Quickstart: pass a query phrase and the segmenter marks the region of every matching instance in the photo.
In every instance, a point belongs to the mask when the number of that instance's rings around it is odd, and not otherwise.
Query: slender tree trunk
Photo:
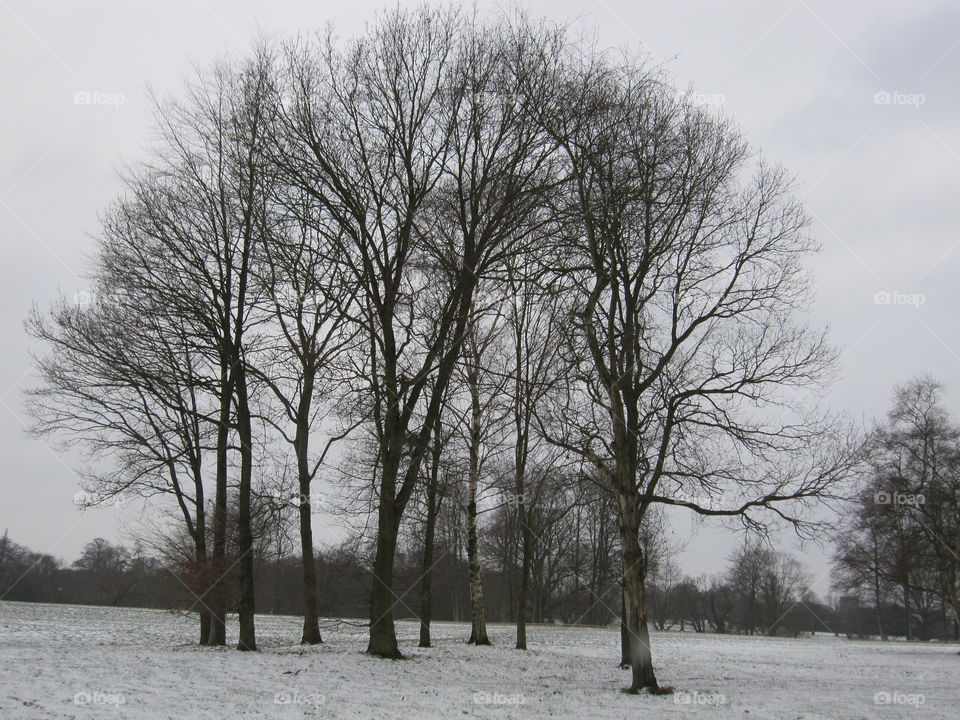
[[[202,586],[208,577],[209,569],[207,553],[207,524],[203,483],[199,463],[194,461],[193,467],[194,487],[195,519],[193,524],[196,567],[196,577],[200,579],[200,583],[195,583],[198,597],[202,597],[205,591]],[[209,640],[211,621],[211,614],[207,603],[200,600],[199,605],[199,623],[200,627],[199,644],[206,645]]]
[[[882,640],[884,641],[888,640],[888,638],[883,620],[879,574],[874,572],[874,592],[875,600],[874,604],[879,634]]]
[[[620,668],[630,668],[631,664],[629,642],[629,631],[627,626],[626,609],[626,594],[624,588],[624,584],[621,578],[621,591],[620,595],[621,601],[620,628],[621,652]]]
[[[221,363],[219,423],[217,430],[216,463],[216,482],[214,507],[213,548],[213,559],[208,568],[210,584],[207,594],[210,613],[210,626],[207,645],[214,646],[224,646],[226,642],[226,576],[229,572],[226,562],[227,483],[230,410],[233,397],[233,384],[230,378],[229,363],[225,360]]]
[[[237,422],[241,461],[238,501],[238,526],[240,585],[238,650],[256,651],[255,614],[254,558],[251,518],[252,466],[253,461],[252,434],[252,425],[246,377],[242,358],[236,364],[237,380],[236,386],[237,404]]]
[[[526,630],[530,575],[530,558],[532,547],[532,531],[529,526],[526,507],[525,498],[522,492],[523,484],[518,484],[522,491],[517,495],[518,507],[518,521],[520,525],[521,537],[521,572],[517,603],[517,616],[516,649],[527,650],[527,637]]]
[[[438,414],[434,427],[434,444],[432,449],[430,473],[427,490],[427,513],[422,560],[422,570],[420,590],[420,630],[419,647],[431,647],[430,627],[432,618],[432,573],[434,562],[434,553],[436,524],[441,498],[439,491],[439,473],[441,454],[441,418]]]
[[[299,510],[299,523],[301,547],[303,601],[303,624],[301,644],[322,644],[317,605],[317,581],[312,532],[312,508],[310,500],[312,479],[309,461],[308,448],[310,427],[309,421],[314,385],[313,372],[304,372],[304,379],[297,416],[297,426],[294,444],[297,458],[300,499]]]
[[[427,497],[427,513],[422,560],[422,571],[420,591],[420,631],[419,646],[424,648],[431,647],[430,627],[432,616],[432,575],[436,522],[438,512],[436,459],[435,466],[431,471],[431,478],[428,486]]]
[[[909,585],[905,584],[902,587],[903,592],[904,604],[905,634],[908,641],[912,640],[913,638],[912,616],[909,589]]]
[[[316,567],[314,554],[311,521],[311,507],[309,501],[309,483],[305,485],[301,482],[301,502],[299,510],[302,568],[303,602],[303,624],[301,644],[322,644],[322,637],[320,632],[317,605],[317,584]]]
[[[195,530],[196,534],[195,547],[195,556],[197,567],[197,574],[199,578],[206,578],[208,571],[207,556],[205,538],[205,518],[198,508]],[[199,644],[204,645],[208,644],[211,624],[211,614],[206,604],[202,600],[199,604],[199,623],[200,627]]]
[[[467,510],[468,553],[472,616],[471,634],[468,643],[479,645],[491,645],[486,629],[484,603],[478,542],[477,515],[477,497],[479,478],[481,431],[481,410],[479,392],[479,357],[473,357],[475,367],[471,369],[469,380],[472,406],[469,457],[468,499]]]

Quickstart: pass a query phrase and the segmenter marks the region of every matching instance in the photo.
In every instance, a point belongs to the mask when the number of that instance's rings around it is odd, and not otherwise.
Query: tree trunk
[[[483,592],[478,542],[477,517],[477,497],[480,465],[481,421],[481,412],[479,392],[479,369],[476,365],[479,361],[479,357],[474,357],[475,366],[470,372],[469,380],[472,406],[470,437],[467,518],[469,571],[472,617],[471,634],[467,644],[486,645],[491,644],[486,632]]]
[[[472,618],[471,634],[468,643],[479,645],[491,645],[486,629],[484,603],[478,545],[476,515],[476,485],[475,480],[471,480],[471,496],[467,507],[468,525],[468,547],[470,582]]]
[[[626,612],[626,598],[623,581],[621,578],[621,604],[620,627],[621,653],[620,667],[625,669],[631,667],[629,647],[629,632],[627,627]]]
[[[238,501],[238,529],[240,585],[238,650],[249,651],[256,651],[255,616],[254,558],[251,520],[251,504],[253,451],[252,444],[252,425],[246,378],[241,358],[236,364],[237,380],[236,386],[238,439],[240,443],[241,462]]]
[[[207,563],[205,537],[205,516],[198,507],[197,514],[197,521],[195,525],[195,554],[197,566],[197,575],[201,580],[206,578],[208,570]],[[199,645],[208,645],[211,623],[211,613],[205,602],[199,601],[199,622],[200,628]]]
[[[317,581],[312,532],[311,478],[308,453],[309,429],[309,416],[313,390],[313,375],[306,372],[298,412],[298,421],[294,444],[297,457],[300,499],[299,508],[299,525],[301,544],[303,603],[303,623],[301,644],[322,644],[322,637],[320,632],[317,605]]]
[[[430,627],[432,616],[432,575],[436,522],[439,509],[438,491],[440,450],[438,446],[440,441],[439,434],[439,417],[435,433],[435,443],[427,491],[427,513],[422,560],[422,571],[420,591],[420,630],[419,647],[427,648],[431,646]]]
[[[530,575],[530,556],[532,548],[532,532],[527,521],[525,499],[522,494],[518,494],[518,517],[520,525],[522,539],[521,546],[522,555],[520,584],[518,592],[517,607],[517,620],[516,649],[527,650],[526,628]]]
[[[399,460],[395,452],[389,452],[390,446],[396,447],[399,443],[399,438],[388,439],[387,452],[382,460],[376,555],[374,560],[370,607],[370,628],[367,652],[372,655],[385,658],[396,659],[402,658],[397,642],[393,614],[395,598],[392,588],[394,563],[399,525],[395,491],[399,466]],[[393,435],[392,426],[387,432]]]
[[[301,644],[322,644],[322,637],[320,632],[317,605],[317,586],[316,567],[313,546],[311,520],[311,507],[309,501],[309,483],[305,487],[301,481],[301,502],[299,510],[302,566],[303,594],[303,624]]]
[[[880,586],[878,575],[875,572],[874,581],[874,591],[875,601],[874,603],[879,635],[883,641],[889,640],[888,638],[883,620]]]
[[[394,624],[393,611],[395,599],[392,589],[392,578],[397,539],[397,532],[393,514],[392,487],[389,491],[390,499],[382,496],[379,512],[380,518],[376,554],[373,570],[373,585],[371,593],[370,618],[370,633],[367,653],[380,657],[398,659],[402,657],[398,647]]]
[[[902,587],[903,592],[904,604],[905,634],[908,641],[913,640],[912,616],[909,589],[909,585],[905,584]]]
[[[213,559],[207,569],[210,575],[207,579],[210,583],[205,594],[209,597],[210,625],[207,646],[224,646],[226,642],[225,624],[227,603],[225,583],[229,570],[226,566],[226,545],[228,453],[230,410],[233,397],[233,385],[229,370],[229,363],[225,359],[221,365],[219,422],[217,430],[216,463],[216,483],[214,507],[213,546]]]
[[[624,506],[633,500],[621,498],[621,539],[625,600],[625,614],[628,637],[629,659],[632,672],[632,680],[628,692],[637,693],[644,689],[655,692],[660,690],[654,672],[645,603],[645,559],[639,543],[639,513],[633,509],[628,509]]]
[[[204,505],[205,501],[201,470],[198,462],[194,461],[192,471],[194,480],[195,492],[195,520],[193,524],[193,535],[195,551],[196,571],[192,591],[201,599],[205,591],[202,586],[208,577],[207,536],[206,513]],[[199,599],[199,623],[200,627],[199,644],[206,645],[209,640],[211,621],[211,614],[207,604]]]

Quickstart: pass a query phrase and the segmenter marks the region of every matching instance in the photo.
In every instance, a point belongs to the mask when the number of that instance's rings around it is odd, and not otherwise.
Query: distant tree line
[[[658,558],[650,583],[647,609],[656,630],[796,636],[804,632],[857,632],[855,627],[847,628],[837,610],[821,603],[806,588],[807,574],[795,559],[757,544],[746,543],[730,560],[728,572],[694,578],[681,575],[669,555]],[[182,569],[169,559],[148,554],[141,544],[132,549],[97,537],[85,546],[80,558],[67,567],[50,555],[35,553],[11,541],[6,533],[0,541],[0,594],[4,600],[194,610],[196,603],[179,579]],[[583,506],[538,545],[531,584],[529,622],[609,626],[620,623],[620,579],[615,570],[616,548],[610,547],[606,558],[596,565],[594,536],[584,527]],[[370,588],[369,560],[353,540],[334,548],[315,549],[318,576],[325,579],[316,589],[319,615],[334,623],[340,618],[364,617]],[[469,621],[472,610],[463,528],[445,518],[436,548],[441,558],[433,570],[436,583],[447,590],[433,600],[432,615],[437,620]],[[484,580],[489,618],[497,622],[515,623],[518,573],[516,547],[504,558],[504,546],[512,542],[507,528],[484,528]],[[261,613],[299,615],[300,558],[278,545],[259,545],[254,564],[257,585],[261,588]],[[416,590],[420,580],[420,547],[413,537],[399,552],[395,580],[399,596],[413,598],[397,607],[398,618],[419,619]],[[227,606],[236,609],[236,595]]]

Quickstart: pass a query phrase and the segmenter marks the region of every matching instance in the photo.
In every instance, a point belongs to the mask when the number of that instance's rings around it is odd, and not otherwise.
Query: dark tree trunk
[[[520,484],[521,491],[517,495],[518,507],[518,520],[522,537],[521,546],[522,557],[520,582],[517,601],[517,620],[516,649],[527,650],[527,640],[526,629],[530,574],[530,556],[532,548],[532,531],[527,520],[526,507],[522,484]]]
[[[397,659],[402,657],[398,647],[393,616],[395,598],[392,589],[393,571],[397,540],[396,523],[393,512],[392,487],[389,491],[390,498],[382,497],[379,513],[380,519],[376,554],[373,571],[373,585],[371,593],[371,601],[370,634],[367,652],[378,657]]]
[[[394,561],[396,550],[399,522],[395,491],[399,466],[397,453],[388,451],[382,461],[376,554],[374,560],[370,607],[370,628],[367,652],[374,656],[392,659],[402,658],[397,641],[393,616],[395,597],[392,589]],[[399,446],[399,438],[393,437],[392,442],[388,441],[387,448]],[[386,432],[395,436],[396,432],[391,432],[394,426],[392,422]]]
[[[210,626],[207,645],[214,646],[224,646],[226,642],[226,575],[228,571],[226,563],[227,482],[230,411],[233,393],[233,388],[229,370],[229,363],[224,361],[221,366],[219,422],[217,430],[216,465],[216,482],[214,506],[213,547],[213,558],[208,568],[210,584],[206,594],[209,598]]]
[[[659,688],[654,671],[645,603],[646,601],[644,582],[646,568],[644,554],[639,542],[639,512],[633,508],[623,507],[636,500],[633,498],[621,498],[621,539],[625,602],[625,614],[628,637],[629,657],[632,674],[632,680],[628,692],[635,693],[645,690],[656,692]]]
[[[312,479],[308,453],[310,410],[314,387],[314,374],[308,371],[304,373],[304,381],[298,409],[297,428],[294,443],[297,458],[300,499],[299,516],[301,547],[303,599],[303,624],[301,644],[322,644],[317,607],[317,581],[312,532],[312,508],[310,500]]]
[[[621,654],[620,667],[625,669],[631,667],[629,644],[629,631],[627,626],[626,611],[626,596],[623,587],[623,582],[621,579],[621,602],[620,625]]]
[[[874,605],[879,634],[882,640],[886,641],[888,638],[885,626],[883,620],[883,614],[881,600],[879,577],[875,573],[874,582],[874,590],[875,600]]]
[[[304,486],[301,482],[301,502],[299,510],[302,566],[303,594],[303,626],[301,644],[322,644],[317,607],[317,584],[316,567],[313,546],[311,520],[311,508],[308,501],[309,495],[309,484],[304,490]]]
[[[208,570],[205,537],[205,516],[200,507],[203,503],[201,499],[197,509],[197,520],[195,526],[196,539],[195,543],[197,570],[197,575],[201,580],[207,577]],[[200,628],[199,645],[208,645],[211,623],[211,613],[207,605],[201,600],[199,604],[199,622]]]
[[[436,522],[439,509],[439,496],[438,492],[440,451],[439,418],[435,430],[435,441],[427,490],[427,513],[422,560],[422,572],[420,590],[420,631],[419,646],[424,648],[431,647],[430,627],[432,616],[432,575]]]
[[[252,434],[252,425],[246,378],[242,359],[238,359],[236,367],[237,423],[241,460],[239,492],[238,497],[238,529],[240,590],[239,611],[239,638],[237,650],[256,651],[255,615],[254,559],[251,517],[252,465],[253,461]]]
[[[913,639],[913,629],[911,605],[908,584],[902,586],[904,602],[904,609],[905,629],[906,639],[909,641]]]
[[[201,468],[199,460],[199,445],[192,466],[194,485],[194,509],[195,517],[193,525],[193,535],[195,550],[196,572],[195,578],[200,581],[193,583],[195,593],[198,598],[202,598],[205,591],[203,587],[208,577],[207,526],[204,491]],[[211,614],[207,603],[200,599],[198,603],[200,632],[199,637],[199,645],[206,645],[209,640],[211,621]]]

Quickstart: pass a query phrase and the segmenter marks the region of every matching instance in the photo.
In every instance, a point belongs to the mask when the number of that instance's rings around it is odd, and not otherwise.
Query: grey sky
[[[960,5],[947,1],[736,0],[671,2],[600,0],[595,3],[526,2],[531,12],[596,31],[602,45],[642,48],[706,102],[722,105],[766,156],[795,172],[823,252],[810,262],[819,293],[810,321],[830,324],[832,341],[844,351],[841,376],[826,399],[830,405],[868,423],[885,412],[894,384],[926,371],[948,384],[950,408],[960,413],[960,326],[956,323],[960,237],[956,210],[960,196],[960,106]],[[45,306],[59,291],[69,295],[86,290],[83,273],[97,227],[97,213],[118,193],[117,166],[140,157],[151,127],[145,88],[174,93],[194,62],[201,66],[227,51],[242,52],[258,30],[277,35],[319,29],[332,19],[341,35],[354,34],[384,3],[356,0],[346,5],[300,2],[181,1],[160,3],[0,0],[0,83],[5,112],[0,113],[0,415],[0,524],[17,542],[71,560],[92,536],[120,537],[121,519],[136,511],[128,507],[78,513],[72,502],[77,486],[72,461],[22,433],[22,390],[30,384],[28,347],[21,323],[33,300]],[[706,528],[691,540],[680,562],[695,574],[717,568],[736,539]],[[818,550],[805,557],[817,577],[828,569]],[[676,530],[686,537],[690,522],[681,519]]]

